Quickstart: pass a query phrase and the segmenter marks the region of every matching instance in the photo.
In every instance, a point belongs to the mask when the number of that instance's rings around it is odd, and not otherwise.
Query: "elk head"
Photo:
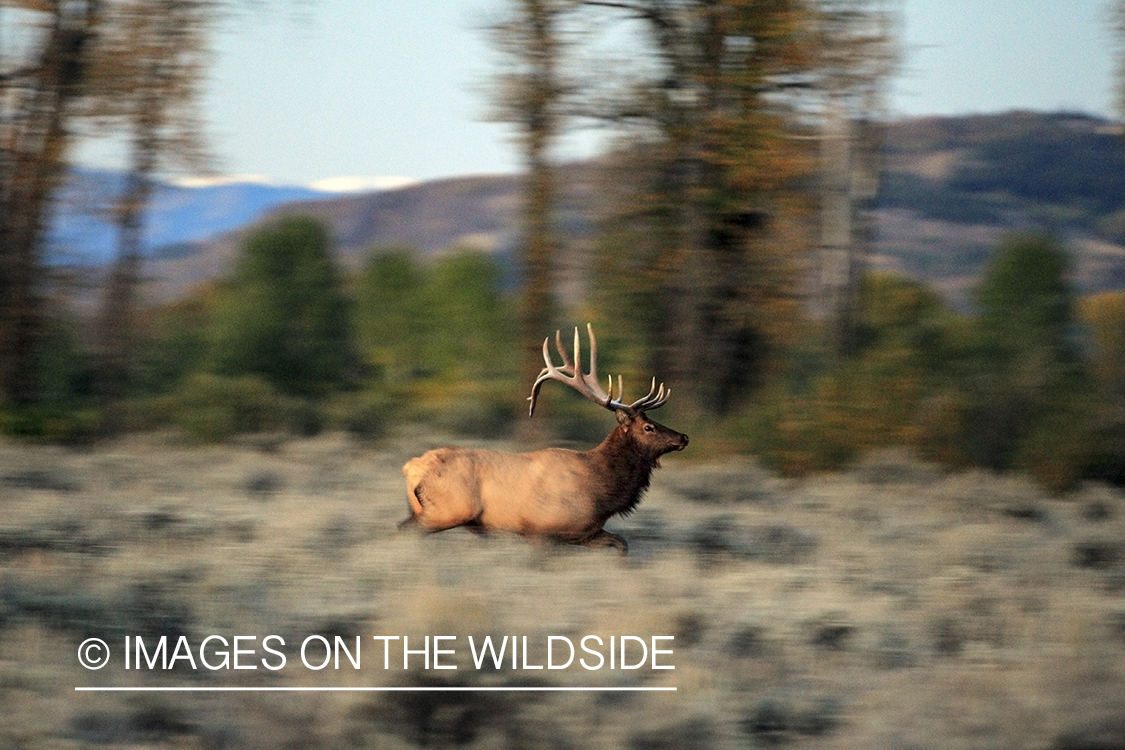
[[[547,380],[556,380],[574,389],[590,400],[614,412],[619,426],[607,441],[617,436],[628,439],[651,461],[658,464],[659,457],[669,452],[683,450],[689,442],[688,437],[649,419],[645,413],[664,405],[672,392],[660,382],[659,387],[654,376],[649,392],[643,397],[627,404],[622,400],[624,392],[621,376],[618,375],[615,394],[613,375],[608,376],[606,390],[600,386],[597,370],[597,343],[591,324],[586,324],[590,345],[590,368],[588,373],[582,372],[580,337],[576,326],[574,333],[573,360],[567,353],[561,342],[561,333],[556,331],[555,346],[564,364],[557,366],[552,361],[549,350],[549,337],[543,341],[543,353],[545,366],[533,385],[530,400],[529,416],[533,416],[540,388]]]

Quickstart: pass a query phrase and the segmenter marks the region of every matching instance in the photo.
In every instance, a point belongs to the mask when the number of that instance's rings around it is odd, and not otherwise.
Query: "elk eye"
[[[643,429],[647,432],[651,432],[655,430],[654,426],[650,424],[646,424]]]

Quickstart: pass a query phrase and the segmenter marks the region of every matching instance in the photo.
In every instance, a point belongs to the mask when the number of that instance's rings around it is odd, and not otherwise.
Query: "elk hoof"
[[[622,556],[628,555],[628,543],[623,537],[603,530],[583,544],[586,546],[594,548],[601,548],[612,547],[618,550]]]

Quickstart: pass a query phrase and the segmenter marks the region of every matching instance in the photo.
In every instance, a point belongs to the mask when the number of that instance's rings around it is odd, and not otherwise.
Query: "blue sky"
[[[214,147],[224,173],[262,175],[285,183],[304,183],[335,176],[399,176],[422,179],[462,174],[512,172],[520,167],[506,127],[484,121],[487,82],[493,59],[479,28],[502,0],[274,0],[224,23],[206,100]],[[903,0],[906,62],[891,92],[892,113],[899,116],[993,112],[1018,109],[1081,111],[1112,115],[1112,48],[1106,20],[1106,0]],[[103,148],[83,151],[85,160],[105,160]],[[590,147],[583,142],[574,147],[577,154]]]
[[[1110,116],[1113,108],[1113,39],[1108,29],[1107,10],[1110,0],[906,0],[903,4],[907,61],[895,88],[894,104],[897,111],[907,115],[991,112],[1018,108],[1040,110],[1069,109]]]

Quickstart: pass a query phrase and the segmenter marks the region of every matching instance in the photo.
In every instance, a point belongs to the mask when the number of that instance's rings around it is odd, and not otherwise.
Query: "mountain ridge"
[[[958,117],[921,117],[889,123],[883,134],[884,173],[876,207],[869,267],[904,274],[932,285],[959,307],[968,304],[973,284],[989,254],[1007,231],[1047,231],[1058,237],[1072,252],[1074,284],[1084,293],[1125,288],[1125,149],[1121,124],[1080,113],[1009,112]],[[274,194],[251,220],[224,229],[207,238],[183,239],[154,248],[146,270],[155,299],[172,299],[228,271],[242,232],[257,222],[293,212],[315,215],[331,227],[342,263],[354,269],[373,247],[402,245],[429,257],[456,245],[470,245],[510,261],[517,240],[521,175],[463,175],[378,191],[342,195]],[[597,214],[594,164],[574,164],[560,167],[560,224],[573,239],[590,232]],[[583,260],[568,256],[562,263],[578,266]]]
[[[142,244],[145,254],[155,256],[191,252],[192,244],[210,240],[253,223],[275,208],[289,203],[328,200],[358,193],[375,193],[416,184],[417,180],[395,176],[373,177],[340,176],[318,180],[305,185],[284,183],[257,175],[221,175],[152,181],[153,193],[145,217]],[[47,251],[48,262],[81,265],[98,265],[108,261],[115,255],[117,231],[109,217],[115,197],[123,191],[126,175],[111,170],[76,167],[58,192],[48,224]]]

